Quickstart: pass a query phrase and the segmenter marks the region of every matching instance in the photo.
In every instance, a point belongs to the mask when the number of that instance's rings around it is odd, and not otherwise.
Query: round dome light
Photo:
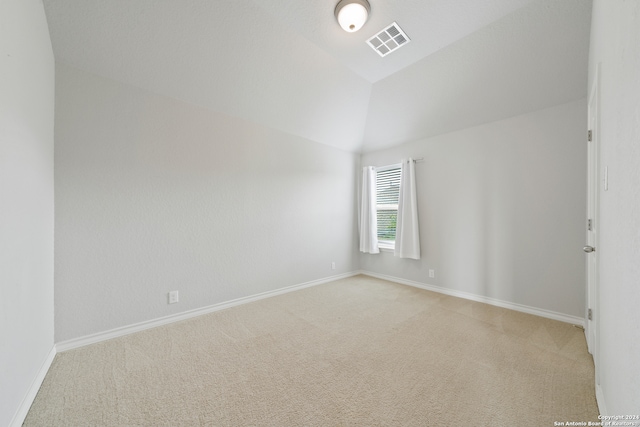
[[[357,32],[366,23],[370,10],[370,6],[367,0],[341,0],[337,5],[334,13],[341,27],[348,32]]]

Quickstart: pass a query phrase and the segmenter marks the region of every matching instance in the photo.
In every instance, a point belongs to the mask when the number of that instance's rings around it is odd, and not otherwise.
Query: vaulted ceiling
[[[336,0],[44,0],[56,60],[80,69],[233,116],[240,117],[308,139],[350,151],[370,151],[575,100],[586,96],[591,0],[371,0],[370,19],[358,33],[345,33],[332,16]],[[364,42],[395,20],[412,40],[405,46],[382,59]]]

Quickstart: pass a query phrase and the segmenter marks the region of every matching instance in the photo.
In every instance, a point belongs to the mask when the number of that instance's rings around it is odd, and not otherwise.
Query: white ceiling
[[[369,105],[364,142],[365,150],[374,150],[522,114],[586,97],[591,3],[584,0],[547,0],[533,3],[398,72],[374,85]]]
[[[56,60],[106,77],[227,114],[240,117],[302,137],[350,151],[371,150],[522,113],[586,96],[586,82],[591,0],[370,0],[372,13],[365,27],[357,33],[343,32],[332,14],[337,0],[44,0]],[[381,59],[364,41],[395,20],[413,41],[401,49]]]
[[[373,83],[392,74],[524,6],[534,0],[370,0],[372,10],[368,21],[363,29],[355,33],[347,34],[338,26],[333,14],[337,0],[304,1],[298,0],[261,0],[255,2],[263,9],[327,52],[343,64],[368,81]],[[402,49],[387,57],[383,58],[365,45],[366,40],[395,21],[411,39],[410,49]]]

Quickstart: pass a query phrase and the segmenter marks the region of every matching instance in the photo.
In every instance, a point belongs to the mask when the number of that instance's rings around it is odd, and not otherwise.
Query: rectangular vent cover
[[[396,22],[393,23],[372,37],[367,42],[367,44],[382,57],[383,57],[405,45],[410,41],[409,37],[406,35]]]

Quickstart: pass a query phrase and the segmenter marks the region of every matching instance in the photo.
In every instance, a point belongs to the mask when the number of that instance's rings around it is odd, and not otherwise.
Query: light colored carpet
[[[553,426],[555,421],[597,421],[592,358],[587,352],[583,331],[568,324],[362,276],[356,276],[58,354],[27,417],[25,426],[466,426]]]

